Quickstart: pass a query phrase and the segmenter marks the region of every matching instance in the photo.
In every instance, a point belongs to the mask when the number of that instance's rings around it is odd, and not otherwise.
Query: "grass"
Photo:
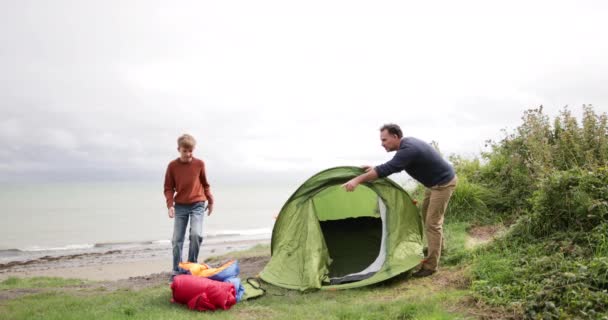
[[[470,293],[467,289],[463,289],[456,286],[439,286],[434,282],[441,281],[441,276],[448,276],[459,267],[446,267],[442,272],[431,278],[419,279],[411,279],[406,276],[401,276],[377,285],[357,289],[334,291],[321,291],[306,293],[266,285],[268,291],[266,295],[254,300],[241,302],[228,311],[206,312],[202,313],[190,311],[184,306],[170,303],[171,295],[170,288],[166,285],[137,290],[98,291],[93,286],[75,290],[62,290],[62,287],[82,284],[80,280],[54,278],[10,278],[1,283],[0,294],[12,289],[39,287],[49,288],[42,292],[22,296],[17,299],[0,300],[0,319],[81,319],[85,318],[106,319],[307,319],[468,319],[462,311],[462,303]],[[447,265],[453,263],[450,256],[464,252],[467,225],[463,223],[446,225],[446,236],[450,245],[450,253],[443,258]],[[215,259],[256,257],[269,254],[269,245],[259,245],[249,250],[229,254]]]
[[[205,260],[213,262],[218,261],[223,261],[231,259],[242,259],[261,256],[270,256],[270,244],[258,244],[253,247],[249,249],[241,251],[233,252],[225,254],[218,256],[210,256]]]
[[[42,288],[51,288],[82,285],[88,283],[88,281],[77,279],[69,279],[50,277],[21,278],[18,277],[9,277],[0,283],[0,291],[4,290],[15,289]]]
[[[444,290],[436,293],[425,286],[426,282],[417,280],[415,284],[402,283],[356,290],[338,291],[321,291],[307,294],[271,287],[267,295],[259,299],[239,303],[229,311],[201,313],[190,311],[186,307],[169,303],[171,291],[166,285],[137,291],[119,291],[110,293],[76,294],[54,291],[26,296],[19,299],[7,301],[0,307],[2,318],[19,319],[78,319],[94,317],[96,319],[229,319],[237,318],[246,319],[425,319],[461,319],[466,317],[446,311],[444,307],[456,304],[467,292],[462,290]]]
[[[471,290],[476,297],[494,306],[504,306],[531,319],[564,319],[568,318],[589,319],[608,319],[608,298],[606,294],[608,287],[608,258],[588,256],[588,250],[573,243],[570,239],[562,240],[548,240],[531,243],[515,243],[502,239],[487,248],[473,255],[472,272],[473,280]]]
[[[444,225],[444,235],[446,246],[446,254],[443,254],[441,258],[441,265],[455,265],[461,262],[465,258],[466,258],[470,251],[466,249],[466,245],[468,237],[467,230],[470,226],[470,224],[465,222],[455,222]]]

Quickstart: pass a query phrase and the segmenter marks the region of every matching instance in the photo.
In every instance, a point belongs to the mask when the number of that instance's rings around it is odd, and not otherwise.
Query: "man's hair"
[[[191,135],[187,134],[182,134],[177,140],[178,148],[181,147],[192,149],[196,146],[196,142],[195,138]]]
[[[389,134],[398,136],[398,138],[402,138],[403,136],[403,134],[401,128],[396,124],[388,123],[390,124],[384,124],[380,129],[381,132],[385,130],[387,130]]]

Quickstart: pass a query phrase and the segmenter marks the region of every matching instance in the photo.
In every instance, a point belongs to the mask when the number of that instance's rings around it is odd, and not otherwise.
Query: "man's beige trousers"
[[[434,271],[438,269],[438,264],[443,246],[443,229],[444,215],[451,197],[457,185],[457,178],[456,176],[449,182],[442,185],[437,185],[426,189],[424,200],[422,206],[422,217],[425,227],[425,235],[427,239],[428,247],[428,253],[422,266],[422,268]]]

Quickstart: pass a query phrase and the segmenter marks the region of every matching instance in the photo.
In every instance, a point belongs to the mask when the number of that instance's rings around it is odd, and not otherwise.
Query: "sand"
[[[147,277],[151,275],[165,274],[168,279],[172,265],[171,250],[167,248],[162,250],[138,249],[122,250],[114,250],[103,252],[87,252],[67,255],[47,256],[34,259],[19,261],[11,261],[0,265],[0,281],[10,277],[31,277],[38,276],[71,278],[98,281],[113,281],[138,277]],[[216,244],[202,248],[198,260],[206,260],[213,256],[225,255],[227,259],[231,257],[229,252],[247,249],[261,243],[268,243],[268,240],[250,240],[246,241],[231,242]]]

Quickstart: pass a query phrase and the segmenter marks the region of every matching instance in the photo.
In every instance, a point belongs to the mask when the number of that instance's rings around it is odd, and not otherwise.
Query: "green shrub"
[[[469,182],[465,177],[459,177],[458,183],[450,200],[445,214],[446,220],[450,221],[489,222],[495,221],[495,217],[491,215],[486,203],[496,196],[488,189],[478,184]]]
[[[533,213],[530,218],[530,227],[529,232],[535,237],[544,237],[557,231],[588,232],[592,230],[601,223],[608,219],[608,168],[601,168],[595,171],[576,169],[552,173],[536,192],[533,198]]]
[[[491,223],[499,220],[500,216],[491,214],[485,202],[493,202],[496,197],[495,193],[479,184],[469,182],[467,178],[459,176],[458,183],[450,200],[445,215],[446,222],[468,222],[476,224],[479,223]],[[422,208],[426,188],[419,184],[414,190],[410,192],[411,197],[416,200],[419,208]]]
[[[501,212],[510,212],[516,215],[532,208],[531,196],[541,187],[541,182],[556,171],[566,171],[579,168],[592,171],[608,165],[608,115],[595,113],[592,107],[584,105],[582,127],[568,109],[564,108],[560,115],[554,119],[553,124],[543,112],[542,106],[536,109],[527,110],[522,118],[523,122],[514,133],[508,134],[500,141],[488,141],[491,150],[482,154],[483,163],[479,168],[478,180],[474,180],[499,194],[503,200],[488,205],[491,210]]]
[[[519,310],[527,319],[608,319],[608,118],[606,114],[597,115],[591,106],[583,106],[583,118],[580,124],[566,107],[552,123],[542,111],[542,107],[526,111],[517,130],[498,142],[489,142],[491,150],[483,154],[480,164],[459,162],[467,176],[473,181],[499,196],[484,201],[490,212],[503,212],[518,219],[505,237],[472,255],[474,280],[472,288],[478,298],[492,304],[506,306]],[[472,168],[478,168],[477,174]]]

